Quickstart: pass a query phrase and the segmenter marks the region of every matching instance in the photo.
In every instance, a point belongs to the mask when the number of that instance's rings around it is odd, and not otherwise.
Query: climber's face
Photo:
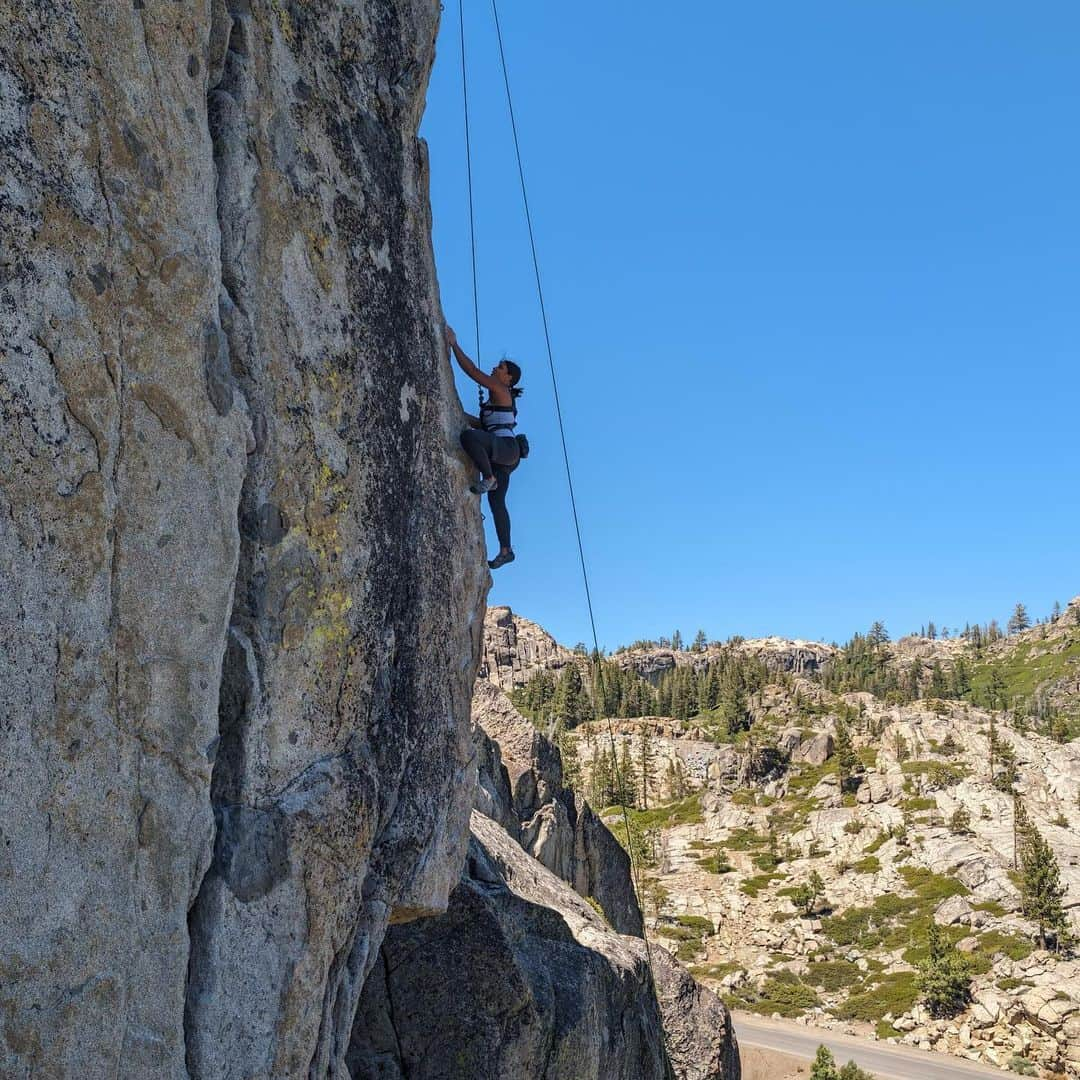
[[[510,387],[512,384],[512,377],[506,366],[505,362],[500,362],[491,372],[492,376],[505,386]]]

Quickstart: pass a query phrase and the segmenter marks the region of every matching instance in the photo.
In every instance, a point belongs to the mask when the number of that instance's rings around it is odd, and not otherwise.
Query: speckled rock
[[[462,417],[440,340],[441,318],[432,263],[424,149],[416,137],[440,6],[428,0],[355,1],[199,0],[190,4],[0,3],[0,565],[0,762],[0,973],[0,1075],[159,1078],[340,1076],[355,1003],[387,923],[442,910],[460,872],[474,767],[467,715],[482,626],[482,536],[456,443]]]

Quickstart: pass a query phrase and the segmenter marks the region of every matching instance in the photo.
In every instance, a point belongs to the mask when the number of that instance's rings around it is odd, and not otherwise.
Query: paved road
[[[771,1020],[750,1014],[734,1013],[736,1035],[740,1045],[755,1046],[785,1053],[808,1060],[813,1059],[819,1045],[824,1043],[833,1053],[839,1065],[853,1059],[861,1068],[871,1071],[879,1080],[971,1080],[1009,1075],[1001,1070],[945,1055],[842,1035],[789,1022]]]

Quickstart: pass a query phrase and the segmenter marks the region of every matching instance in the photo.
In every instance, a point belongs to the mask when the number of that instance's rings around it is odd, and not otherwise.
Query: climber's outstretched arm
[[[506,395],[506,388],[493,377],[480,370],[460,347],[453,329],[447,324],[446,329],[447,343],[457,362],[465,374],[474,381],[489,390],[494,392],[501,397]]]

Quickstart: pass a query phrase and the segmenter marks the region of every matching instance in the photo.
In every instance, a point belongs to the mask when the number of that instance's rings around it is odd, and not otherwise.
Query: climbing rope
[[[464,8],[464,0],[459,0],[459,22],[462,86],[464,110],[464,133],[466,153],[467,181],[471,256],[472,285],[476,350],[476,364],[481,365],[480,315],[479,307],[477,245],[476,239],[469,106]],[[478,388],[478,398],[481,406],[483,402],[482,388]]]
[[[603,683],[600,651],[587,565],[567,443],[549,324],[523,162],[497,0],[491,0],[507,103],[541,316],[576,538],[594,648],[593,696],[595,714],[598,719],[602,705]],[[626,796],[617,755],[613,726],[608,716],[607,728],[616,783],[618,787],[633,885],[642,911],[642,930],[650,972],[652,963],[651,950],[645,923],[644,902],[642,898],[638,865],[626,803]],[[474,291],[475,285],[475,246],[473,255]],[[462,53],[464,65],[464,44]]]

